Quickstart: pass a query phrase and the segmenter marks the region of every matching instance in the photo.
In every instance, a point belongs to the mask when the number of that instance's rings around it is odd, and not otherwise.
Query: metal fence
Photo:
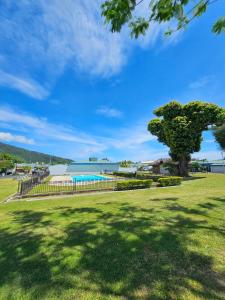
[[[23,197],[39,195],[64,194],[72,194],[76,193],[96,191],[109,190],[114,190],[116,186],[117,179],[98,180],[82,181],[53,181],[46,179],[42,179],[38,177],[24,181],[20,181],[18,191],[19,196],[25,196]]]
[[[18,186],[18,194],[23,195],[24,195],[35,186],[41,184],[49,175],[50,174],[49,171],[38,174],[36,174],[31,177],[30,177],[23,179],[20,180]]]

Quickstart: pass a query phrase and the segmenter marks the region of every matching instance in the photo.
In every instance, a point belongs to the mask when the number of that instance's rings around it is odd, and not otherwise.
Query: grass
[[[99,190],[110,189],[114,189],[115,185],[115,181],[96,181],[95,183],[93,182],[89,184],[83,184],[74,186],[70,185],[65,185],[49,184],[48,182],[43,184],[39,184],[31,189],[28,193],[28,195],[47,194],[65,192],[73,192],[74,190],[79,191]]]
[[[2,178],[1,180],[0,178],[0,202],[1,202],[6,198],[13,194],[17,191],[18,183],[16,180]]]
[[[104,299],[117,300],[150,299],[210,299],[221,300],[225,298],[225,183],[225,175],[208,174],[205,178],[187,181],[178,187],[122,192],[83,196],[77,195],[67,198],[28,202],[15,202],[0,205],[0,299],[78,299],[93,300]]]

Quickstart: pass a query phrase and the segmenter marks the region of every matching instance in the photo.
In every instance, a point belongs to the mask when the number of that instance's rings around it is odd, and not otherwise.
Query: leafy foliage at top
[[[175,29],[168,28],[165,35],[170,35],[175,31],[186,28],[191,21],[205,13],[209,5],[212,4],[218,0],[199,0],[193,3],[192,1],[188,0],[147,0],[149,3],[147,13],[143,16],[136,16],[136,7],[145,1],[145,0],[107,0],[102,5],[102,15],[104,16],[106,23],[110,24],[112,32],[120,32],[123,25],[128,24],[130,28],[132,36],[136,38],[140,35],[144,35],[150,25],[154,22],[161,23],[171,21],[175,21]],[[225,33],[225,17],[220,17],[212,27],[212,31],[217,34]]]

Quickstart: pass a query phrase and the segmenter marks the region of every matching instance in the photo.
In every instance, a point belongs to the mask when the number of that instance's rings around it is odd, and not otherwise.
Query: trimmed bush
[[[163,177],[163,175],[155,174],[143,174],[143,173],[141,174],[137,173],[136,178],[139,179],[151,179],[155,182],[158,182],[158,179]]]
[[[158,182],[158,179],[163,177],[164,176],[159,174],[155,174],[149,173],[150,174],[144,173],[139,173],[141,172],[136,173],[120,172],[113,172],[113,175],[122,177],[127,178],[134,178],[142,180],[152,179],[154,182]]]
[[[152,184],[152,180],[150,179],[146,180],[129,180],[118,182],[117,182],[116,186],[116,190],[128,190],[137,189],[150,188]]]
[[[172,176],[168,177],[160,178],[158,180],[160,186],[164,187],[167,186],[171,186],[180,185],[182,181],[182,177]]]
[[[135,178],[136,177],[136,173],[122,172],[113,172],[113,175],[127,178]]]

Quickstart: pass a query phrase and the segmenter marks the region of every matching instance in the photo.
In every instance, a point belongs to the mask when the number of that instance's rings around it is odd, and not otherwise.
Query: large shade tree
[[[136,38],[140,35],[143,35],[153,23],[163,23],[171,21],[175,24],[174,28],[168,28],[166,33],[170,34],[174,32],[187,27],[190,22],[204,14],[208,8],[208,7],[217,2],[217,0],[198,0],[194,1],[188,0],[107,0],[102,5],[102,15],[104,16],[106,23],[110,23],[110,28],[112,32],[119,32],[124,25],[128,24],[131,31],[131,35]],[[212,30],[215,33],[225,33],[225,16],[220,16],[213,25]],[[142,10],[142,15],[137,13],[137,7],[142,4],[147,3],[145,11]]]
[[[158,141],[161,142],[170,148],[170,155],[173,161],[177,163],[178,175],[183,176],[188,176],[188,164],[190,161],[192,153],[200,151],[203,130],[204,131],[208,130],[210,125],[220,125],[224,122],[225,116],[225,109],[214,104],[201,102],[202,101],[194,101],[187,104],[183,105],[173,100],[172,102],[160,107],[153,112],[158,117],[150,121],[148,125],[148,130],[154,135],[158,137]]]
[[[220,146],[221,148],[221,150],[225,151],[225,124],[219,127],[217,127],[214,129],[214,133],[213,131],[216,140]]]

